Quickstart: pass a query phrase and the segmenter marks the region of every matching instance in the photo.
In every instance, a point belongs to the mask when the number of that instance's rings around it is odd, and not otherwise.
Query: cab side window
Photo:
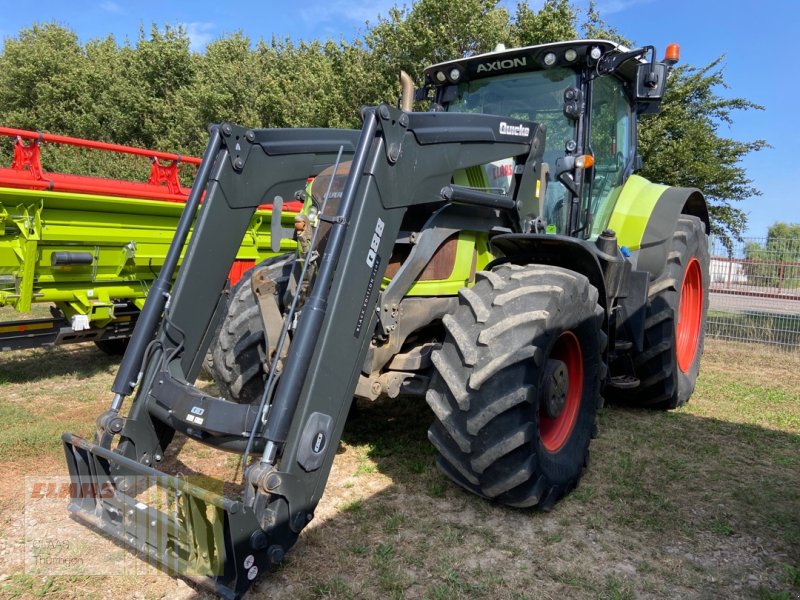
[[[621,82],[613,76],[604,76],[593,81],[590,148],[595,160],[594,173],[591,186],[586,190],[589,212],[592,216],[592,235],[596,236],[606,228],[632,159],[632,122],[633,116],[628,98]]]

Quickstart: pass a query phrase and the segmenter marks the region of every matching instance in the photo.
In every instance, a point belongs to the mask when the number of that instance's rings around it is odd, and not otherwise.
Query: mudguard
[[[585,275],[591,284],[597,288],[602,306],[608,310],[605,280],[599,260],[590,242],[567,236],[552,234],[523,234],[513,233],[494,236],[490,243],[492,248],[504,255],[503,261],[521,264],[535,263],[553,265],[569,269]],[[489,269],[496,263],[490,263],[485,269]]]
[[[608,227],[616,232],[620,246],[626,246],[632,253],[635,269],[649,272],[652,280],[660,275],[666,262],[669,242],[672,238],[680,214],[688,214],[696,216],[704,222],[708,234],[710,226],[709,214],[705,198],[699,190],[693,188],[673,187],[653,183],[637,175],[632,175],[626,182],[614,208]]]

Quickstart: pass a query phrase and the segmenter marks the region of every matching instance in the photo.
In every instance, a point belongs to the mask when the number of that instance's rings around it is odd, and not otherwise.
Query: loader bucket
[[[75,518],[111,537],[119,544],[138,553],[152,564],[171,575],[179,575],[197,582],[225,598],[234,599],[242,597],[255,577],[270,566],[264,549],[265,537],[252,534],[262,532],[254,514],[238,502],[200,488],[181,478],[168,475],[69,433],[62,434],[71,483],[69,510]]]

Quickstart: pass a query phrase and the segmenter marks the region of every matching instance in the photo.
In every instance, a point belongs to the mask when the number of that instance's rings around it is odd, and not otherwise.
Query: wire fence
[[[711,250],[709,309],[707,324],[707,336],[741,341],[766,343],[789,349],[800,349],[800,239],[784,238],[751,238],[736,242],[727,247],[720,239],[712,238],[710,245]]]

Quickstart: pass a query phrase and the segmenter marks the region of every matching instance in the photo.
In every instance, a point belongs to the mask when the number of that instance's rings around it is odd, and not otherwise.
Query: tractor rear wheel
[[[279,335],[279,331],[265,334],[259,305],[252,288],[251,277],[258,269],[267,268],[266,277],[276,282],[276,293],[274,297],[280,311],[284,311],[283,299],[294,263],[294,255],[270,258],[245,273],[238,283],[232,288],[226,314],[210,349],[211,360],[209,367],[213,378],[225,398],[242,404],[259,402],[263,392],[267,370],[267,335]]]
[[[436,465],[457,484],[472,492],[510,506],[548,508],[576,486],[587,463],[590,438],[596,434],[596,412],[602,401],[600,392],[606,369],[603,358],[607,338],[602,329],[604,310],[598,303],[598,292],[583,275],[559,267],[503,265],[489,272],[479,273],[475,286],[461,291],[457,310],[442,319],[447,333],[441,349],[432,356],[436,371],[426,398],[436,418],[429,430],[429,438],[440,454]]]
[[[627,390],[613,390],[613,398],[627,404],[657,409],[674,409],[686,403],[694,391],[703,349],[708,302],[709,276],[709,262],[708,239],[704,223],[697,217],[682,214],[678,221],[663,273],[651,283],[646,314],[644,344],[643,351],[633,358],[635,374],[640,380],[639,387]]]

